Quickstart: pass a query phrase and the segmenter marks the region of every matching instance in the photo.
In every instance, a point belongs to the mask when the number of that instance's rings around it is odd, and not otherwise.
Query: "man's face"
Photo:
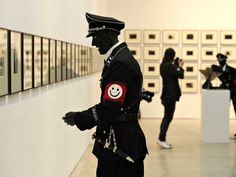
[[[226,63],[226,59],[224,58],[218,58],[218,61],[221,66],[224,66]]]
[[[104,30],[103,31],[99,31],[93,34],[92,37],[92,46],[95,46],[98,50],[101,55],[102,55],[106,54],[108,50],[109,50],[111,46],[110,45],[107,36],[106,38],[106,34]]]

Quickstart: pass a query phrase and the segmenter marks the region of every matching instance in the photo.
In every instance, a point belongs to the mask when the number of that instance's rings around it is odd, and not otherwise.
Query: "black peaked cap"
[[[216,55],[217,59],[226,59],[229,58],[225,55],[221,53],[219,53]]]

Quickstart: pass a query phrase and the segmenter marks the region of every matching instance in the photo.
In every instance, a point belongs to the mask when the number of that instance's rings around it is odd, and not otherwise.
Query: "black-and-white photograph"
[[[41,66],[42,60],[42,51],[41,46],[42,42],[42,38],[38,36],[34,36],[34,81],[33,85],[35,88],[41,86],[42,84],[41,76],[42,74]]]
[[[66,42],[62,42],[62,50],[61,48],[62,52],[62,80],[66,80],[67,78],[67,47]]]
[[[50,83],[54,83],[56,80],[56,45],[55,40],[51,39],[50,40],[50,60],[49,58],[50,62],[50,68],[49,66],[50,74]]]
[[[66,75],[68,80],[69,79],[72,77],[72,60],[71,53],[72,55],[71,49],[72,51],[71,44],[72,43],[68,43],[66,44],[67,46],[67,73]]]
[[[62,80],[62,53],[61,46],[62,48],[61,42],[62,41],[56,41],[56,80],[57,82]]]
[[[43,85],[47,85],[49,82],[49,39],[47,38],[43,38],[43,43],[42,47],[43,45],[42,52],[42,83]]]

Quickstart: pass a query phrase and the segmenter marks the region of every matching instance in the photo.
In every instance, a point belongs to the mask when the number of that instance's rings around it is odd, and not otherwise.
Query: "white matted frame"
[[[141,40],[142,35],[142,31],[137,29],[127,29],[126,28],[125,33],[124,37],[125,35],[125,41],[128,43],[132,43],[133,45],[133,43],[137,44],[142,42],[142,38]]]
[[[50,68],[49,66],[50,74],[50,80],[49,78],[50,83],[54,83],[56,80],[56,41],[52,39],[50,39],[50,50],[49,48],[50,52]]]
[[[223,44],[236,44],[236,30],[224,30],[220,31],[220,43]]]
[[[160,86],[160,82],[158,78],[144,78],[143,85],[143,87],[144,89],[149,91],[152,92],[158,93],[159,91]]]
[[[208,45],[217,44],[218,40],[218,31],[216,30],[202,30],[201,33],[201,43],[204,45]]]
[[[169,48],[175,49],[173,50],[176,52],[175,57],[179,57],[180,56],[179,47],[180,46],[174,45],[166,45],[162,47],[162,54],[164,57],[165,50]]]
[[[199,37],[198,32],[199,34],[198,30],[183,30],[182,33],[182,43],[185,44],[198,44],[199,39],[198,35]]]
[[[213,46],[211,47],[202,47],[201,50],[201,59],[204,60],[216,60],[216,56],[218,52],[218,48]]]
[[[43,38],[42,41],[43,41],[42,48],[43,46],[42,51],[42,85],[47,85],[49,82],[49,39],[47,38]]]
[[[144,60],[159,60],[160,58],[160,47],[158,46],[144,46]]]
[[[57,83],[59,81],[61,81],[62,77],[62,42],[60,41],[56,41],[56,79]]]
[[[187,63],[185,62],[183,66],[183,67],[185,71],[184,76],[197,76],[198,72],[198,64],[196,63]]]
[[[197,84],[197,78],[195,79],[185,79],[181,80],[181,89],[182,93],[197,93],[198,89]]]
[[[159,71],[159,66],[160,68],[159,63],[152,63],[148,62],[150,63],[144,63],[143,65],[144,75],[147,76],[159,76],[160,72]]]
[[[221,53],[227,56],[228,57],[227,60],[234,61],[236,61],[236,47],[234,46],[221,46],[220,50],[220,54]]]
[[[144,30],[143,35],[144,40],[144,44],[159,44],[161,41],[161,31],[159,30]]]
[[[186,60],[184,61],[191,60],[189,61],[194,61],[198,59],[198,47],[196,46],[183,46],[182,49],[182,59]]]
[[[163,43],[166,44],[178,44],[179,42],[179,30],[163,30]]]
[[[141,52],[141,48],[143,47],[139,46],[129,46],[129,48],[131,52],[136,60],[140,60],[142,59],[141,55],[142,56]]]

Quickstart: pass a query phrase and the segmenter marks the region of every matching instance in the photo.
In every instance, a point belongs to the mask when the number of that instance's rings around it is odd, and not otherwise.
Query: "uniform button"
[[[105,134],[106,132],[104,129],[103,133]]]

